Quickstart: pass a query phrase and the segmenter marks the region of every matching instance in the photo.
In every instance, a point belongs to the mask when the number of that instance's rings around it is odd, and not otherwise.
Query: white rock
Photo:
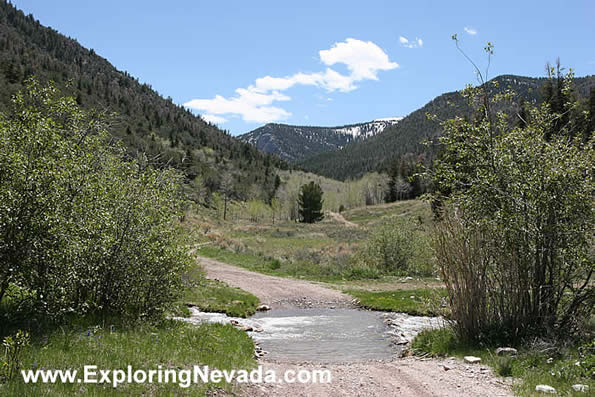
[[[517,355],[518,353],[517,349],[510,347],[500,347],[495,350],[496,354],[500,356],[509,355]]]
[[[473,356],[465,356],[464,359],[464,361],[468,363],[473,364],[481,362],[481,358]]]
[[[258,311],[267,311],[271,310],[270,306],[263,304],[259,305],[256,309]]]
[[[574,384],[576,385],[572,385],[572,389],[578,392],[586,392],[589,390],[589,386],[588,385],[580,384]]]
[[[548,385],[538,385],[535,387],[535,391],[549,394],[556,394],[556,389]]]

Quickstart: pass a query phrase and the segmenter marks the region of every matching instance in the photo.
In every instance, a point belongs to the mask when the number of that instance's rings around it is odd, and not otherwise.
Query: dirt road
[[[510,381],[495,377],[488,368],[478,365],[468,365],[455,359],[435,360],[412,358],[395,358],[389,362],[374,361],[338,364],[319,364],[303,362],[283,362],[259,359],[265,370],[272,369],[279,374],[286,370],[317,369],[329,369],[332,374],[332,384],[277,384],[241,386],[237,393],[246,396],[310,396],[314,397],[333,396],[405,396],[409,397],[424,396],[512,396]],[[275,308],[304,307],[344,307],[352,305],[350,298],[340,292],[315,283],[271,276],[256,273],[207,258],[199,257],[199,261],[205,268],[209,278],[217,279],[250,292],[258,297],[261,301]]]
[[[342,214],[329,211],[327,214],[336,221],[343,224],[348,227],[352,227],[356,228],[360,227],[359,225],[353,222],[346,220]]]
[[[275,308],[311,307],[316,308],[349,307],[353,306],[352,298],[339,291],[327,288],[315,283],[304,281],[266,275],[249,271],[236,266],[229,265],[209,258],[198,257],[198,261],[206,270],[208,278],[220,280],[232,286],[240,288],[251,293],[259,298],[261,302]]]

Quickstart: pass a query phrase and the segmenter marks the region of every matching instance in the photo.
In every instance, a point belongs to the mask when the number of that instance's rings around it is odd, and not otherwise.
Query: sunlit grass
[[[140,325],[124,328],[107,323],[94,326],[71,326],[57,329],[49,335],[37,338],[31,346],[25,349],[22,360],[22,369],[75,369],[82,372],[84,365],[96,365],[98,369],[126,369],[129,364],[134,370],[141,369],[149,370],[158,368],[191,369],[195,365],[209,365],[211,369],[253,368],[255,364],[253,357],[253,343],[247,335],[229,325],[205,324],[198,327],[174,321],[166,321],[158,325]],[[0,395],[19,396],[32,396],[36,395],[51,396],[80,395],[100,396],[163,395],[181,395],[204,396],[209,389],[219,387],[231,390],[231,384],[198,384],[182,390],[177,384],[121,384],[117,388],[104,384],[89,385],[79,384],[25,384],[19,376],[0,386]]]
[[[438,289],[428,288],[426,289],[397,290],[376,292],[361,290],[346,290],[346,292],[358,299],[360,305],[366,308],[383,311],[400,312],[412,315],[427,316],[441,315],[444,310],[441,306],[442,301],[446,296],[446,290],[442,288]]]

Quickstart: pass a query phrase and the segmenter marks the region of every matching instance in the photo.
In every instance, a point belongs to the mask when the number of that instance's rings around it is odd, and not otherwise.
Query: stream
[[[177,319],[196,324],[203,322],[233,323],[248,330],[251,337],[267,353],[265,357],[275,360],[303,361],[328,363],[341,362],[354,362],[372,360],[390,360],[404,350],[406,345],[422,330],[442,325],[442,318],[413,316],[401,313],[389,313],[355,309],[280,309],[257,313],[249,319],[229,317],[224,314],[202,312],[191,306],[191,317]]]

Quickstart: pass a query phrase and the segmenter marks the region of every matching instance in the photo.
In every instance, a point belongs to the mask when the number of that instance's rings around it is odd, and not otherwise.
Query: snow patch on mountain
[[[376,135],[383,131],[388,127],[393,125],[402,120],[402,117],[391,117],[387,118],[383,118],[374,120],[370,122],[335,129],[336,133],[350,135],[356,138],[368,138],[372,136]]]

